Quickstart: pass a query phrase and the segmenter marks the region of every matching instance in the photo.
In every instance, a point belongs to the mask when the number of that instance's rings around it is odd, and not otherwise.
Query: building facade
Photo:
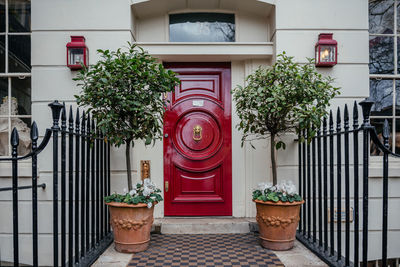
[[[74,96],[80,91],[73,79],[77,73],[66,66],[66,45],[72,36],[84,36],[89,50],[89,64],[98,61],[97,49],[115,50],[132,42],[142,47],[168,67],[180,73],[182,84],[173,95],[167,96],[171,99],[170,114],[164,130],[164,140],[146,148],[143,142],[137,141],[132,152],[133,176],[135,181],[140,180],[140,162],[150,160],[151,177],[156,184],[164,188],[165,202],[156,205],[155,217],[196,215],[211,216],[255,217],[255,207],[251,200],[251,191],[258,183],[271,180],[268,139],[255,142],[256,150],[247,144],[241,147],[241,134],[237,129],[238,120],[229,90],[245,83],[245,78],[259,66],[271,66],[278,54],[284,51],[298,62],[306,63],[308,58],[314,58],[314,47],[320,33],[332,33],[338,44],[338,63],[332,68],[317,68],[321,73],[335,77],[335,85],[341,88],[341,94],[331,102],[332,109],[372,96],[377,103],[372,112],[375,125],[381,125],[383,117],[390,119],[392,128],[392,150],[400,150],[398,135],[400,119],[396,106],[400,101],[400,84],[398,80],[398,38],[400,21],[398,1],[336,0],[201,0],[84,0],[60,0],[20,1],[2,0],[1,5],[0,40],[2,48],[0,75],[2,105],[0,109],[0,156],[9,155],[11,149],[4,143],[15,124],[25,130],[33,120],[37,122],[42,137],[51,120],[48,104],[55,99],[76,107]],[[279,179],[297,181],[297,137],[289,134],[282,137],[287,143],[287,149],[279,152],[277,157]],[[39,193],[40,243],[49,247],[52,239],[49,235],[51,212],[51,187]],[[125,158],[124,149],[112,148],[112,190],[121,192],[126,187]],[[39,159],[39,182],[52,184],[51,149],[46,149]],[[390,201],[399,207],[400,187],[399,164],[393,164],[390,171],[392,188]],[[371,195],[379,195],[381,167],[371,156]],[[11,166],[0,162],[0,186],[8,186]],[[2,243],[10,243],[11,224],[0,223]],[[9,195],[5,193],[0,196],[0,210],[10,211]],[[29,163],[20,165],[20,174],[29,178]],[[394,225],[391,243],[400,238],[399,226]],[[371,201],[371,210],[380,211],[380,203]],[[30,205],[21,205],[21,213],[29,214]],[[391,218],[400,218],[399,210],[392,209]],[[1,255],[12,255],[10,249],[2,247]],[[22,224],[22,230],[29,234],[29,223]],[[208,143],[202,147],[195,138],[201,138]],[[180,205],[179,201],[191,201],[190,206]],[[29,179],[21,178],[21,185],[30,183]],[[21,193],[21,198],[29,199],[29,193]],[[25,144],[27,151],[30,147],[29,142]],[[25,255],[28,263],[31,256]],[[176,109],[172,117],[172,106]],[[215,204],[210,210],[210,202]]]

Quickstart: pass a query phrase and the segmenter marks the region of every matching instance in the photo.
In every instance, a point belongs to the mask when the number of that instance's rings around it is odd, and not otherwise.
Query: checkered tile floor
[[[267,266],[271,267],[276,266],[284,266],[280,261],[275,254],[259,245],[258,236],[253,234],[213,234],[203,235],[199,234],[195,235],[164,235],[156,234],[151,236],[151,243],[148,250],[140,253],[134,254],[128,266]]]

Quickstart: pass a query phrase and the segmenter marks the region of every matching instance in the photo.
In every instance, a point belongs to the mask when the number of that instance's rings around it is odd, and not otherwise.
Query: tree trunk
[[[131,167],[130,150],[132,140],[127,140],[126,145],[126,151],[125,149],[126,155],[126,159],[127,175],[128,189],[130,192],[133,188],[132,187],[132,178]]]
[[[273,181],[273,185],[276,185],[277,183],[277,170],[275,154],[275,145],[276,147],[275,138],[275,134],[271,134],[271,156],[272,171]]]

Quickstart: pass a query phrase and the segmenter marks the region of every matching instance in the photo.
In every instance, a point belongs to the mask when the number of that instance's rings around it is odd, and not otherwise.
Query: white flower
[[[128,193],[132,196],[136,195],[137,193],[138,192],[134,189],[132,190]]]
[[[288,187],[287,190],[286,190],[289,195],[293,195],[297,194],[297,191],[295,185],[292,185]]]
[[[147,179],[144,179],[144,185],[147,186],[151,186],[152,184],[151,180],[149,178],[145,178]]]
[[[123,191],[124,194],[128,193],[128,189],[126,188],[124,188]]]
[[[150,208],[152,207],[152,202],[148,202],[150,203],[147,203],[147,207]]]
[[[143,196],[147,197],[148,196],[152,193],[153,193],[153,190],[152,189],[148,187],[144,187],[143,192]]]
[[[258,183],[257,189],[261,191],[263,191],[270,188],[271,186],[272,188],[272,184],[270,183],[260,183],[259,185]]]

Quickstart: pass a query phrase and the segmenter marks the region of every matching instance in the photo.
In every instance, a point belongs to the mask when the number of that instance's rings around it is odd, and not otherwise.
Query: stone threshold
[[[156,233],[167,234],[234,234],[254,232],[258,232],[258,227],[255,218],[244,218],[222,217],[166,217],[154,220],[152,232]]]

